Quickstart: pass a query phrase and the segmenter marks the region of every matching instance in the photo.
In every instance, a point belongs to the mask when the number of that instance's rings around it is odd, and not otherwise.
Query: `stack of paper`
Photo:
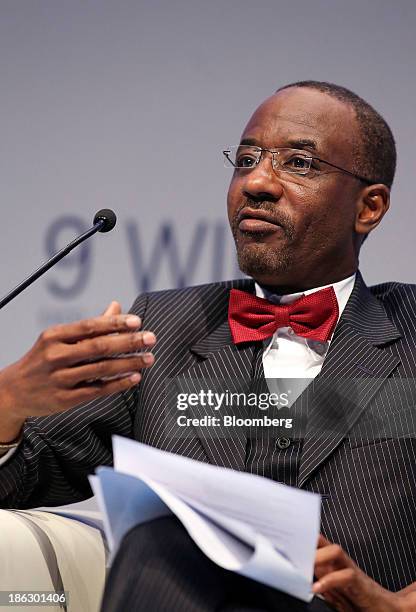
[[[226,569],[234,571],[306,601],[312,600],[311,588],[315,555],[320,523],[320,495],[289,487],[261,477],[199,462],[159,450],[125,438],[113,437],[114,468],[99,468],[91,482],[104,516],[104,525],[110,548],[115,553],[125,533],[134,526],[172,513],[177,516],[200,549],[214,562]]]

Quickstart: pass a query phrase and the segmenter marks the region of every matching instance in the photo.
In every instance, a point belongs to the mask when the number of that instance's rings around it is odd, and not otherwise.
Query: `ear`
[[[361,193],[360,198],[357,203],[357,211],[355,223],[355,229],[356,233],[362,235],[364,239],[372,230],[376,228],[389,208],[390,202],[390,190],[385,184],[375,184],[365,188]]]

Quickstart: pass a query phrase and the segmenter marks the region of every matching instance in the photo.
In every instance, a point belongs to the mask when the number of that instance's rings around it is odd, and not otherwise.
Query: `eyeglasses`
[[[259,164],[263,152],[268,152],[272,154],[272,166],[274,170],[299,175],[306,175],[316,168],[313,168],[313,161],[315,160],[335,168],[369,185],[375,182],[368,179],[320,158],[311,155],[307,152],[302,150],[289,148],[280,148],[272,150],[251,145],[236,145],[223,150],[224,160],[225,167],[231,166],[240,170],[244,170],[248,171]]]

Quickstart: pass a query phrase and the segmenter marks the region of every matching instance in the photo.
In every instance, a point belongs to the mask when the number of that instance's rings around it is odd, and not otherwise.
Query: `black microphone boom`
[[[76,238],[65,247],[58,252],[49,259],[5,296],[0,301],[0,310],[18,295],[75,248],[84,241],[93,235],[97,232],[108,232],[112,230],[116,223],[116,216],[113,210],[107,209],[102,209],[95,214],[94,219],[94,226]]]

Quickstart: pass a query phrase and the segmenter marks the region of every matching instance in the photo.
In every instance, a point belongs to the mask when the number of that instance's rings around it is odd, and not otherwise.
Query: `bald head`
[[[293,87],[279,91],[268,98],[255,110],[244,131],[242,138],[248,135],[255,134],[258,142],[262,142],[264,146],[271,148],[284,146],[309,151],[314,155],[325,159],[352,172],[360,135],[360,128],[353,108],[341,101],[315,90],[306,88],[302,89]]]
[[[358,129],[358,139],[355,145],[354,154],[353,171],[357,174],[367,177],[371,182],[384,184],[391,188],[395,173],[397,155],[394,137],[388,124],[374,108],[362,98],[347,88],[327,82],[309,80],[286,85],[278,89],[277,93],[293,88],[303,89],[301,88],[311,89],[326,94],[331,97],[338,100],[353,109]]]

